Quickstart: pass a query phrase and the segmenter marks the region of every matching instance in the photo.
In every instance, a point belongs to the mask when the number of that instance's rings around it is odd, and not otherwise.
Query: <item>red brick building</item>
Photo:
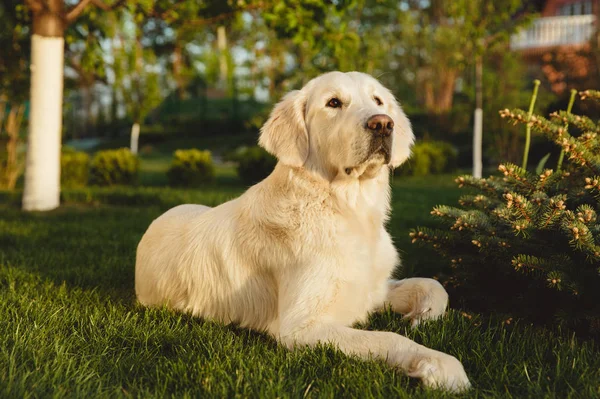
[[[589,42],[596,30],[597,13],[600,6],[600,0],[548,0],[544,7],[540,18],[536,19],[528,29],[523,30],[512,38],[511,45],[512,49],[534,52],[560,46],[566,46],[570,47],[583,45]]]
[[[598,7],[598,1],[590,0],[548,0],[546,3],[542,12],[542,17],[565,16],[595,15],[596,16],[597,10],[593,9]]]
[[[522,53],[525,59],[534,71],[541,71],[543,76],[555,93],[561,94],[571,87],[579,89],[594,88],[598,83],[600,56],[598,48],[599,37],[598,32],[600,9],[600,0],[547,0],[544,5],[540,18],[536,19],[529,27],[514,35],[511,39],[511,48]]]

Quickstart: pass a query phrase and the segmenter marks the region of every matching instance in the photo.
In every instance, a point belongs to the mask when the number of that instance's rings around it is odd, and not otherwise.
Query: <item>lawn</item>
[[[186,201],[215,205],[243,192],[229,168],[220,168],[220,184],[201,190],[178,190],[154,187],[65,190],[63,207],[48,213],[22,213],[16,205],[19,194],[2,193],[0,200],[0,284],[0,397],[333,397],[388,397],[435,398],[449,395],[421,388],[417,382],[395,372],[381,362],[365,362],[349,357],[329,346],[289,352],[266,335],[166,311],[142,309],[135,302],[133,286],[135,247],[151,220],[170,207]],[[475,388],[460,397],[562,397],[585,398],[600,397],[600,350],[596,344],[576,340],[567,332],[541,330],[515,321],[507,325],[503,320],[464,314],[453,309],[445,319],[411,329],[398,315],[388,312],[373,315],[361,328],[395,331],[433,348],[449,353],[462,360]],[[399,276],[430,275],[440,260],[412,248],[407,235],[409,228],[428,223],[429,211],[434,204],[455,202],[459,194],[449,176],[429,178],[394,178],[393,216],[389,227],[405,260],[405,266],[396,272]]]

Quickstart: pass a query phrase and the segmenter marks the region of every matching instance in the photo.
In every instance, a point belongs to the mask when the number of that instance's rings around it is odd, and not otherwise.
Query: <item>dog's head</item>
[[[297,167],[309,167],[330,176],[335,176],[341,173],[351,174],[355,170],[365,171],[367,165],[371,169],[387,165],[397,167],[409,157],[414,137],[409,121],[392,94],[375,79],[369,75],[357,72],[331,72],[313,79],[300,90],[290,92],[276,105],[269,118],[261,130],[259,144],[285,164]]]

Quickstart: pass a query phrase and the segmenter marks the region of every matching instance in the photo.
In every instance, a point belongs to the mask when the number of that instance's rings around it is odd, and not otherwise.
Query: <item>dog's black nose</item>
[[[383,114],[377,114],[369,118],[366,123],[366,128],[376,135],[383,136],[385,137],[390,136],[393,130],[394,124],[393,120],[387,115]]]

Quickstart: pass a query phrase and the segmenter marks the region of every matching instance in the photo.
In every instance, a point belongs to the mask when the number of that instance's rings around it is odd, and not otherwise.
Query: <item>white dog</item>
[[[197,205],[181,205],[166,212],[150,224],[137,249],[135,285],[138,300],[145,306],[166,306],[198,316],[268,332],[289,347],[330,342],[347,354],[382,359],[413,377],[421,378],[425,385],[455,391],[466,389],[470,384],[462,365],[455,357],[425,347],[395,333],[359,330],[349,327],[387,304],[416,323],[421,320],[439,318],[444,312],[449,298],[442,286],[433,279],[414,278],[397,281],[389,279],[400,258],[385,227],[390,211],[389,169],[399,165],[408,158],[414,137],[408,120],[391,93],[376,80],[366,74],[333,72],[314,79],[301,89],[287,94],[275,108],[261,131],[259,143],[280,161],[271,175],[238,198],[213,208]]]

